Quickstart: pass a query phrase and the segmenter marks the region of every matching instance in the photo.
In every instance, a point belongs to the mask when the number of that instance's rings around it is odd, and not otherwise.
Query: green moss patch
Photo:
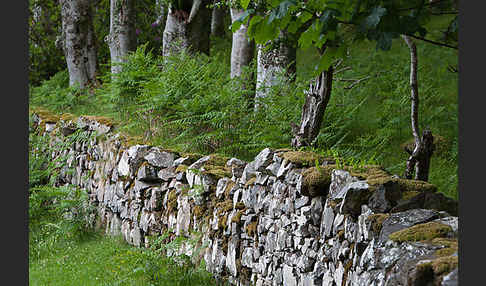
[[[320,164],[321,164],[325,161],[331,161],[335,162],[333,158],[327,158],[324,156],[313,152],[305,151],[290,151],[282,154],[282,157],[287,160],[297,165],[297,166],[301,166],[306,167],[315,166],[316,162],[316,161]]]
[[[179,164],[175,170],[176,173],[185,172],[188,168],[188,166],[183,164],[180,164],[180,166]]]
[[[245,231],[249,237],[253,237],[256,233],[257,226],[257,222],[256,221],[252,221],[254,222],[249,223],[245,230]]]
[[[443,248],[436,250],[435,255],[439,257],[448,256],[452,255],[453,254],[458,251],[458,240],[456,239],[442,238],[435,238],[432,240],[432,244],[437,245],[443,246]]]
[[[368,217],[367,220],[370,224],[371,225],[371,229],[374,233],[378,233],[381,231],[384,220],[388,218],[391,215],[389,214],[380,213],[376,214],[373,214]]]
[[[241,224],[241,217],[246,210],[246,208],[239,210],[232,218],[231,222],[239,224]]]
[[[331,173],[332,169],[328,166],[323,166],[318,168],[314,167],[309,168],[302,173],[303,179],[301,192],[305,195],[314,197],[317,196],[323,196],[327,195],[329,186],[331,182]]]
[[[232,167],[226,166],[226,162],[230,159],[227,157],[225,157],[218,154],[212,154],[210,155],[209,156],[209,160],[204,163],[204,171],[201,172],[204,174],[209,174],[214,176],[217,178],[228,177],[232,177],[231,168]]]
[[[250,178],[245,184],[245,187],[247,187],[255,183],[256,179],[256,177],[254,177]]]
[[[389,235],[389,238],[395,241],[401,242],[408,241],[416,241],[431,240],[438,237],[446,237],[453,229],[449,226],[441,223],[435,222],[429,222],[427,223],[419,224],[393,233]]]

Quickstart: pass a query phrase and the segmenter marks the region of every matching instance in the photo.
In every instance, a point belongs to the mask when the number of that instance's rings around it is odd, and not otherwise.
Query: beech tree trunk
[[[254,51],[255,45],[253,40],[250,40],[247,34],[248,27],[248,23],[243,23],[238,30],[233,33],[232,38],[231,63],[231,70],[230,74],[231,78],[233,78],[241,76],[243,67],[248,66],[252,60],[254,55]],[[233,23],[237,19],[244,13],[243,9],[230,8],[231,19]]]
[[[62,36],[63,34],[62,44],[64,51],[70,79],[69,82],[70,86],[77,84],[83,89],[95,81],[97,67],[96,44],[92,19],[91,0],[60,0],[61,7],[62,29]]]
[[[216,6],[212,9],[211,22],[211,35],[214,36],[219,37],[223,37],[225,33],[224,19],[227,12],[227,9],[224,7],[216,7]],[[213,4],[218,2],[219,1],[215,0]]]
[[[157,18],[154,24],[159,27],[160,27],[161,30],[164,30],[167,19],[168,8],[164,2],[160,0],[156,0]]]
[[[319,133],[325,111],[327,107],[331,95],[333,75],[333,66],[331,65],[328,70],[324,71],[310,83],[310,87],[306,94],[305,102],[303,106],[300,124],[299,126],[292,123],[292,128],[294,135],[291,143],[292,147],[297,148],[305,146],[310,146]]]
[[[169,7],[168,14],[163,39],[163,56],[166,57],[185,49],[194,52],[200,52],[209,54],[210,19],[210,12],[206,5],[210,4],[209,0],[186,0],[181,7]]]
[[[109,44],[111,59],[111,70],[112,74],[117,74],[123,69],[118,63],[124,62],[126,57],[130,51],[134,51],[136,47],[135,18],[134,0],[111,0],[110,5],[110,33],[105,40]]]
[[[290,80],[294,79],[296,68],[296,50],[287,32],[282,31],[277,39],[264,45],[258,45],[257,60],[257,76],[255,102],[255,109],[257,109],[259,105],[258,100],[267,96],[272,86],[278,84],[278,75],[285,71]]]
[[[402,35],[403,38],[410,50],[411,61],[410,72],[411,102],[411,119],[412,131],[415,142],[414,150],[405,149],[409,154],[410,156],[407,161],[405,176],[408,179],[412,179],[415,168],[415,179],[418,180],[427,181],[428,179],[430,163],[430,159],[433,153],[434,148],[432,132],[429,130],[425,130],[420,138],[419,126],[418,122],[419,100],[417,74],[418,59],[416,46],[412,39],[408,36]]]

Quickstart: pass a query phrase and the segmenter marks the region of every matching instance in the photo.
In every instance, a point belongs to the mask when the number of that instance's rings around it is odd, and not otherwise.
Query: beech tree
[[[97,66],[97,57],[95,39],[92,17],[91,0],[60,0],[62,24],[62,46],[64,51],[69,74],[69,86],[77,84],[83,89],[95,81]]]
[[[289,79],[293,81],[296,68],[296,48],[288,32],[284,30],[281,30],[277,38],[266,43],[258,45],[257,60],[257,75],[255,99],[255,108],[258,108],[259,104],[259,99],[265,98],[268,94],[272,86],[277,85],[278,83],[278,76],[285,72]]]
[[[210,0],[174,0],[169,4],[167,19],[164,31],[163,40],[163,56],[165,57],[175,52],[186,49],[196,52],[200,52],[209,54],[210,17],[210,12],[208,6]]]
[[[225,29],[226,29],[224,22],[225,22],[225,16],[226,16],[228,12],[228,8],[222,3],[217,0],[213,0],[213,7],[211,11],[211,35],[217,37],[223,37],[225,33]]]
[[[135,17],[134,0],[111,0],[110,5],[110,34],[104,39],[109,44],[111,59],[111,69],[112,75],[121,72],[121,66],[116,63],[124,62],[128,52],[135,50],[137,44],[135,30]]]
[[[164,1],[160,0],[156,0],[156,12],[157,16],[156,20],[153,25],[155,25],[161,28],[161,30],[164,30],[167,18],[168,9],[167,5]]]
[[[232,38],[231,61],[231,72],[230,74],[231,78],[239,77],[242,73],[243,67],[248,66],[254,57],[254,53],[255,45],[254,41],[250,39],[247,33],[248,29],[248,21],[244,22],[238,28],[233,31]],[[243,9],[236,7],[230,7],[232,23],[241,18],[244,13]]]
[[[319,132],[323,116],[332,93],[332,63],[336,60],[342,58],[349,43],[342,37],[346,33],[351,33],[354,41],[366,39],[377,42],[377,49],[389,50],[392,44],[392,40],[402,35],[434,44],[458,49],[456,47],[426,37],[427,31],[424,26],[434,14],[441,15],[434,10],[446,9],[453,5],[454,0],[445,0],[430,2],[423,0],[398,1],[378,0],[361,0],[357,1],[339,0],[282,0],[260,1],[240,0],[241,5],[245,11],[238,20],[234,21],[232,25],[232,31],[238,29],[241,24],[249,19],[248,34],[258,44],[264,44],[269,41],[277,39],[283,30],[297,35],[299,46],[303,48],[314,47],[320,52],[320,59],[315,68],[315,77],[311,82],[302,111],[300,126],[293,125],[294,137],[291,145],[296,148],[311,145]]]

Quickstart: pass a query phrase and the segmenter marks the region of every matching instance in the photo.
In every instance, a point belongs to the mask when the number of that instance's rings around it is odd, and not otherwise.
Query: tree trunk
[[[105,39],[109,46],[111,58],[111,70],[112,74],[118,74],[123,68],[118,64],[124,62],[126,57],[130,51],[134,51],[136,47],[135,18],[134,0],[111,0],[110,5],[110,33]]]
[[[84,88],[95,80],[97,65],[96,50],[94,33],[92,19],[92,13],[90,4],[91,0],[60,0],[61,7],[62,27],[64,40],[62,42],[69,74],[69,82],[70,86],[77,84],[82,88]]]
[[[249,65],[253,58],[254,54],[254,49],[255,45],[253,39],[251,42],[247,34],[248,27],[248,23],[243,23],[238,30],[233,33],[232,38],[231,63],[231,71],[230,75],[232,79],[233,78],[241,76],[243,67]],[[240,9],[230,8],[230,12],[232,21],[233,22],[237,19],[243,14],[244,10]]]
[[[417,76],[418,59],[416,46],[409,36],[402,35],[403,38],[410,50],[411,59],[410,74],[411,100],[411,119],[412,131],[415,142],[414,151],[406,149],[410,156],[407,161],[407,165],[405,173],[405,177],[411,180],[415,169],[415,179],[418,180],[427,181],[429,172],[430,160],[434,150],[433,138],[431,130],[425,130],[420,138],[419,133],[418,114],[419,110],[419,100]]]
[[[163,31],[165,28],[165,26],[167,19],[168,8],[164,2],[160,0],[156,0],[157,18],[154,24],[159,27]]]
[[[287,32],[282,31],[277,39],[264,45],[258,45],[257,60],[257,77],[255,103],[255,109],[258,109],[259,104],[258,100],[266,97],[268,94],[272,86],[278,84],[278,76],[285,70],[290,80],[294,79],[296,68],[296,50]]]
[[[226,34],[225,33],[224,19],[227,12],[227,8],[223,7],[216,7],[216,6],[212,9],[211,22],[211,35],[214,36],[218,37],[222,37]],[[218,2],[214,1],[214,4]]]
[[[201,52],[209,55],[210,16],[210,12],[206,5],[210,4],[209,0],[187,0],[182,7],[169,7],[166,25],[164,30],[163,43],[163,56],[166,57],[185,49],[195,52]]]
[[[303,106],[300,125],[292,124],[292,128],[294,135],[291,143],[293,148],[299,148],[305,146],[310,146],[319,133],[324,114],[331,96],[333,75],[333,66],[331,65],[327,71],[323,71],[310,85],[310,87],[306,94],[305,102]]]

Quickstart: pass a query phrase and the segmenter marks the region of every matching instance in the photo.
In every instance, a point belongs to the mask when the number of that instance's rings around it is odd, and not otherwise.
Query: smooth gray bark
[[[290,39],[289,35],[284,31],[282,31],[277,39],[264,45],[257,45],[257,79],[256,84],[255,107],[257,109],[259,105],[258,100],[267,96],[272,86],[277,85],[278,83],[278,78],[285,70],[285,74],[290,80],[294,79],[296,68],[296,49]]]
[[[292,124],[292,128],[294,135],[291,143],[292,147],[297,148],[305,146],[310,146],[319,133],[325,111],[331,96],[333,75],[333,66],[331,65],[328,70],[322,72],[310,85],[310,87],[306,94],[305,102],[303,106],[300,125]]]
[[[416,46],[412,39],[408,36],[403,35],[402,37],[409,48],[411,61],[410,68],[411,105],[411,119],[412,131],[415,142],[414,150],[405,149],[410,155],[407,161],[405,175],[406,178],[411,179],[415,170],[415,179],[418,180],[427,181],[428,179],[430,164],[430,159],[434,151],[433,136],[431,130],[424,130],[421,138],[420,136],[418,119],[419,105],[418,83],[417,78],[418,59]]]
[[[97,67],[97,60],[96,53],[95,38],[92,20],[91,0],[60,0],[61,7],[62,27],[62,31],[63,38],[62,42],[70,78],[69,82],[70,86],[77,84],[82,88],[84,88],[95,80]]]
[[[163,38],[163,56],[166,57],[185,49],[194,52],[200,52],[209,54],[210,19],[210,12],[206,5],[210,4],[209,0],[188,0],[182,3],[187,4],[185,7],[169,7]]]
[[[243,23],[238,30],[233,33],[232,38],[231,63],[231,71],[230,75],[232,79],[233,78],[241,76],[243,67],[248,66],[252,60],[254,55],[254,50],[255,46],[254,41],[250,41],[250,40],[247,34],[248,27],[248,23]],[[243,9],[230,8],[230,11],[232,22],[239,18],[244,11]]]
[[[109,44],[111,60],[111,70],[112,74],[118,73],[123,69],[118,63],[124,62],[126,57],[130,51],[134,51],[136,47],[135,18],[134,0],[110,0],[110,34],[104,39]]]
[[[223,7],[216,7],[212,8],[211,23],[211,35],[214,36],[219,37],[223,37],[225,33],[224,19],[227,12],[227,8]],[[215,0],[214,3],[218,2],[219,1]]]
[[[167,19],[168,8],[164,2],[160,0],[156,0],[157,18],[155,22],[156,25],[162,30],[164,30]]]

